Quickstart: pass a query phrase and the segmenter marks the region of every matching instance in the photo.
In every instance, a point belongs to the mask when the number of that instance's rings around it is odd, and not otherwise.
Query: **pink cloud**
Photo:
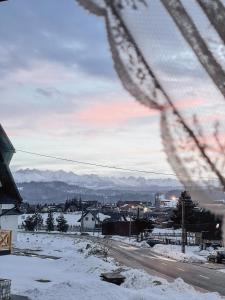
[[[92,105],[80,111],[76,116],[79,121],[85,122],[89,124],[102,125],[109,125],[120,124],[136,118],[148,117],[157,115],[159,111],[150,109],[134,101],[133,102],[129,101],[130,102],[125,102],[97,103]],[[200,99],[189,99],[187,100],[183,100],[176,103],[177,109],[187,109],[192,107],[196,107],[200,106],[204,101]]]
[[[191,108],[200,107],[204,104],[205,104],[205,101],[204,100],[199,98],[200,99],[195,99],[196,98],[192,99],[188,99],[182,100],[177,101],[174,103],[177,109],[187,109]]]
[[[120,124],[136,118],[158,115],[156,110],[151,110],[141,105],[136,102],[129,102],[121,102],[101,103],[97,103],[84,109],[80,111],[77,115],[78,120],[85,122],[89,124],[103,125],[107,125]]]

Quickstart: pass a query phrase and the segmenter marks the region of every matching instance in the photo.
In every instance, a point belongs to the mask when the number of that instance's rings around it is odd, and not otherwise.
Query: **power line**
[[[104,168],[117,170],[124,171],[139,173],[148,174],[160,175],[167,176],[172,176],[176,177],[178,176],[174,173],[167,173],[163,172],[151,171],[136,169],[132,169],[123,167],[107,165],[104,164],[94,163],[83,161],[71,159],[63,157],[50,155],[46,154],[43,154],[35,152],[28,151],[20,149],[16,149],[17,152],[19,152],[23,153],[40,157],[48,158],[58,160],[80,164],[98,167]],[[200,176],[199,178],[207,180],[217,180],[216,178],[202,177]]]
[[[57,156],[55,156],[44,154],[18,149],[15,151],[19,152],[36,156],[48,158],[69,162],[86,165],[99,167],[104,168],[119,170],[132,172],[150,174],[160,175],[171,176],[175,176],[176,178],[176,174],[172,173],[166,173],[162,172],[150,171],[135,169],[126,168],[117,166],[113,166],[102,164],[88,162],[71,159]]]

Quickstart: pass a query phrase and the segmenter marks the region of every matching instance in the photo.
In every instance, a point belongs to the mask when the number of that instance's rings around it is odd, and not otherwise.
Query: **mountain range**
[[[22,169],[13,173],[16,182],[24,201],[31,203],[58,203],[65,202],[66,199],[70,199],[74,197],[78,199],[81,197],[84,200],[96,200],[102,202],[116,202],[119,200],[128,201],[154,201],[154,196],[156,192],[167,192],[173,190],[181,190],[181,185],[176,179],[147,179],[143,177],[106,177],[93,174],[87,175],[78,175],[72,172],[67,172],[62,170],[56,171],[29,169]]]
[[[93,174],[78,175],[72,172],[67,172],[62,170],[54,171],[47,170],[29,169],[20,169],[13,173],[16,183],[42,182],[54,182],[52,181],[64,182],[70,185],[74,185],[91,189],[111,189],[115,188],[118,189],[141,190],[151,190],[154,188],[181,188],[181,185],[178,180],[174,179],[168,178],[147,179],[143,177],[136,177],[132,176],[126,177],[110,177],[100,176]]]

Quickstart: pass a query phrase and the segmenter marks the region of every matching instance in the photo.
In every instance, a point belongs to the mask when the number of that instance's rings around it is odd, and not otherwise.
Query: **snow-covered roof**
[[[83,218],[90,213],[91,215],[92,213],[93,217],[101,222],[102,222],[106,219],[110,218],[110,216],[97,212],[99,211],[94,210],[90,210],[88,211],[83,214]],[[81,221],[81,217],[78,221],[79,222]]]
[[[100,213],[99,212],[98,216],[99,219],[102,223],[105,219],[110,218],[110,216]]]

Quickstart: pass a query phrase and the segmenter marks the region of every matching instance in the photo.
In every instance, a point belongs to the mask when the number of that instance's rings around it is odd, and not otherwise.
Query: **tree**
[[[138,237],[141,233],[141,240],[143,240],[143,234],[145,230],[148,230],[150,232],[153,230],[154,226],[152,221],[146,218],[138,218],[135,220],[135,224],[137,231],[137,240],[138,238]]]
[[[24,220],[23,225],[25,230],[28,231],[34,231],[35,229],[36,224],[34,218],[34,216],[29,216]]]
[[[179,105],[170,85],[165,85],[152,61],[151,53],[148,49],[149,45],[143,42],[143,32],[138,34],[134,25],[140,14],[131,13],[131,8],[135,11],[149,6],[149,1],[140,0],[120,1],[107,1],[107,5],[104,9],[101,5],[95,4],[93,10],[93,4],[83,0],[84,6],[97,15],[105,18],[111,49],[113,53],[114,65],[125,89],[141,103],[152,109],[157,109],[161,115],[161,137],[169,162],[182,184],[189,190],[193,197],[198,197],[198,202],[204,207],[217,214],[225,214],[224,205],[220,202],[218,206],[218,200],[224,199],[225,181],[224,171],[225,167],[224,118],[218,114],[211,120],[207,116],[203,118],[203,114],[208,101],[210,108],[214,100],[214,108],[224,108],[225,92],[223,60],[224,53],[218,54],[219,47],[210,44],[213,39],[220,44],[225,41],[225,30],[223,25],[225,18],[225,9],[221,0],[200,0],[192,1],[192,5],[187,9],[181,0],[161,0],[160,2],[174,22],[174,31],[178,29],[186,42],[187,50],[191,49],[199,64],[195,64],[195,71],[199,70],[212,79],[212,87],[222,94],[212,98],[205,95],[203,109],[193,109],[186,114],[187,107]],[[204,32],[207,22],[200,24],[193,19],[195,8],[212,25],[213,29],[210,39]],[[149,29],[148,21],[142,24],[142,31]],[[178,69],[174,74],[179,78]],[[197,82],[195,92],[199,90]],[[215,191],[219,196],[215,198]],[[187,72],[184,67],[183,74]],[[183,88],[187,88],[186,83]]]
[[[191,198],[186,192],[182,192],[177,205],[176,209],[175,209],[171,218],[171,221],[173,221],[173,228],[180,228],[182,219],[182,196],[184,199],[184,206],[185,210],[184,219],[185,227],[186,231],[193,232],[200,232],[207,231],[211,233],[217,239],[221,239],[222,235],[222,217],[216,216],[208,210],[198,208],[198,203],[194,204]]]
[[[50,232],[50,231],[54,231],[54,220],[53,213],[50,211],[49,210],[48,216],[46,222],[46,230]]]
[[[40,230],[43,224],[43,218],[41,214],[37,212],[36,212],[33,217],[34,219],[35,224],[35,228],[36,230]]]
[[[210,212],[210,211],[204,209],[200,209],[195,211],[195,217],[196,223],[192,225],[191,230],[189,230],[188,226],[187,225],[187,230],[198,232],[209,232],[211,236],[212,239],[219,240],[222,238],[222,218],[221,216],[217,216]]]
[[[68,230],[69,225],[68,225],[67,221],[62,213],[56,220],[57,222],[57,230],[61,232],[67,232]]]
[[[171,220],[173,223],[173,227],[176,229],[181,227],[182,217],[182,199],[184,198],[185,217],[185,224],[193,224],[196,222],[195,217],[194,211],[196,206],[196,204],[194,204],[190,196],[184,191],[185,192],[182,192],[177,204],[177,206],[172,215]]]

